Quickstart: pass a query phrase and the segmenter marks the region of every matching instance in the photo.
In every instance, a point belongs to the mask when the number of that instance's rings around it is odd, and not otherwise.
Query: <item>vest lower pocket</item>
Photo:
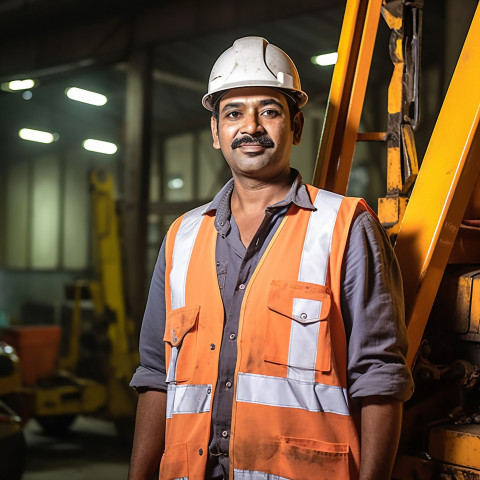
[[[303,478],[337,480],[348,480],[350,477],[349,466],[349,448],[348,444],[340,443],[329,443],[316,440],[288,437],[281,437],[278,446],[278,464],[281,469],[280,475],[293,480]]]
[[[184,479],[188,478],[188,467],[187,446],[186,442],[185,443],[177,444],[167,447],[161,461],[160,468],[160,474],[159,479],[164,480]]]

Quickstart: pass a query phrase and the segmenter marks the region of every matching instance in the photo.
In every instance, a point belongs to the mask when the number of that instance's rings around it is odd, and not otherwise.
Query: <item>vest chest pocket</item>
[[[331,343],[328,319],[331,305],[331,294],[329,289],[322,285],[300,282],[272,281],[268,302],[268,313],[265,352],[265,361],[280,364],[302,371],[311,371],[328,372],[331,368]]]
[[[167,369],[167,383],[178,383],[190,380],[197,357],[196,354],[198,323],[198,319],[200,307],[197,306],[193,307],[183,307],[167,313],[164,338],[163,339],[167,346],[167,351],[170,349],[169,363]]]

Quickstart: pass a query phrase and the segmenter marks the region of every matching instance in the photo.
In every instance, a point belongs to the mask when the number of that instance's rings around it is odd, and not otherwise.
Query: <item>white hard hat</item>
[[[298,107],[302,107],[308,100],[307,94],[301,90],[300,78],[293,62],[283,50],[271,44],[263,37],[250,36],[238,39],[216,61],[211,72],[208,85],[208,93],[202,98],[202,103],[205,108],[212,111],[216,94],[235,88],[257,86],[273,87],[286,91],[297,103]]]

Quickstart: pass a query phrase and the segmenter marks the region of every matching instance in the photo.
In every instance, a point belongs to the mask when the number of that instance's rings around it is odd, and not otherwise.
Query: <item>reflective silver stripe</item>
[[[167,392],[167,407],[166,418],[172,418],[172,415],[181,414],[204,413],[210,411],[211,398],[212,394],[212,385],[185,385],[169,384]]]
[[[292,322],[289,349],[289,361],[288,378],[313,382],[315,381],[315,363],[318,345],[318,341],[320,322],[319,323],[322,301],[298,298],[294,298],[292,316],[298,320]],[[299,326],[295,326],[298,322]]]
[[[166,418],[171,418],[173,413],[174,405],[175,398],[176,386],[175,384],[168,384],[167,389],[166,413]]]
[[[185,306],[185,289],[188,266],[195,241],[205,212],[208,208],[210,204],[195,208],[188,212],[183,218],[175,239],[175,241],[172,258],[172,268],[170,274],[171,296],[171,308],[174,310]]]
[[[176,381],[176,371],[178,352],[178,347],[172,347],[171,351],[171,355],[169,365],[168,372],[166,380],[166,383],[171,383]]]
[[[338,212],[343,197],[327,191],[319,190],[314,203],[317,210],[311,213],[304,242],[298,278],[299,281],[325,285],[331,246],[332,235]],[[314,368],[318,345],[319,322],[304,323],[296,321],[292,321],[290,340],[287,378],[311,382],[315,382],[315,372]],[[298,318],[297,306],[294,302],[292,315]]]
[[[346,390],[341,387],[316,383],[306,382],[285,378],[242,373],[238,373],[236,401],[289,408],[296,408],[316,412],[328,412],[343,415],[349,415],[349,410]]]
[[[244,470],[234,469],[234,480],[289,480],[288,478],[275,475],[263,472],[255,471]]]

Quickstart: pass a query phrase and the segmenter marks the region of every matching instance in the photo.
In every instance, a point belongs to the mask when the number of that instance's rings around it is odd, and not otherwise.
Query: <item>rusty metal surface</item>
[[[470,425],[453,425],[435,428],[430,431],[429,438],[429,453],[434,460],[479,470],[480,474],[480,425],[468,424]]]
[[[393,480],[480,480],[480,471],[468,468],[465,468],[453,465],[443,464],[439,462],[435,462],[428,458],[425,458],[403,455],[397,458],[392,477]]]
[[[453,265],[448,267],[440,285],[434,310],[436,315],[444,317],[448,323],[449,330],[459,334],[476,334],[480,333],[479,326],[480,318],[480,268],[469,265]]]
[[[378,210],[380,220],[390,237],[394,240],[399,230],[401,220],[405,212],[408,196],[418,174],[418,163],[414,137],[414,131],[420,121],[419,98],[421,29],[423,1],[407,2],[400,0],[384,1],[382,8],[382,14],[388,26],[391,30],[390,45],[390,55],[394,68],[388,91],[388,132],[387,143],[388,149],[387,166],[387,192],[385,197],[379,199]]]

